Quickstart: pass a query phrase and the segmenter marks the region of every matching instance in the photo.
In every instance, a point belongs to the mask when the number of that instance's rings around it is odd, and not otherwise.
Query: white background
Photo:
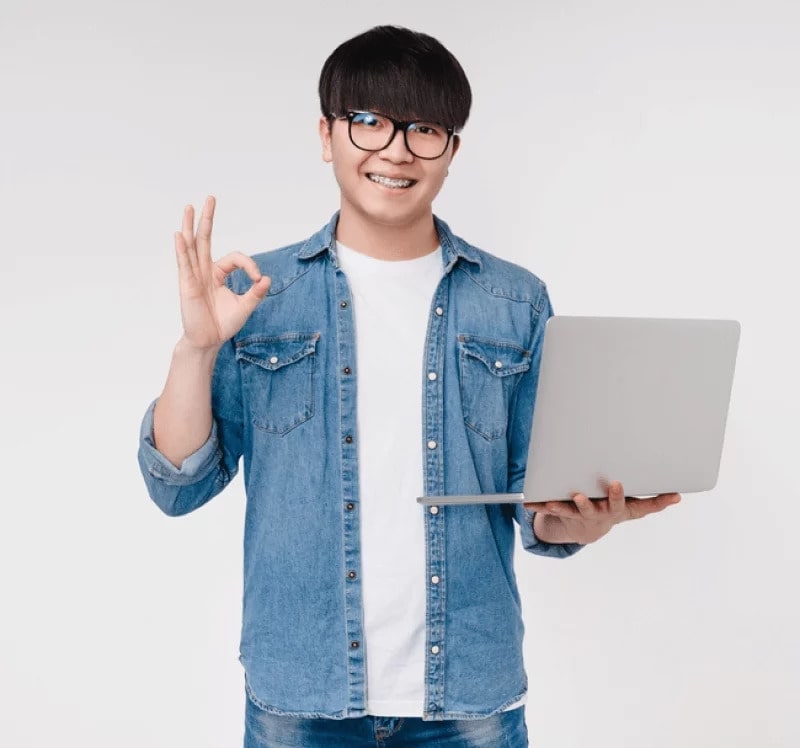
[[[527,624],[526,657],[531,687],[527,719],[536,748],[785,747],[799,746],[800,661],[798,436],[798,198],[800,194],[800,7],[791,0],[539,0],[535,2],[208,2],[67,3],[3,0],[0,10],[0,251],[2,255],[2,518],[0,525],[0,744],[9,748],[52,745],[127,748],[223,748],[242,745],[244,692],[238,656],[243,508],[242,476],[209,506],[179,519],[166,518],[148,498],[136,460],[139,423],[147,403],[161,391],[180,324],[173,235],[185,204],[217,195],[214,257],[236,249],[250,254],[304,238],[325,223],[339,204],[335,180],[319,156],[316,85],[320,67],[335,45],[375,24],[397,23],[435,35],[460,59],[474,87],[474,109],[435,211],[467,240],[530,268],[547,281],[557,313],[735,318],[743,328],[720,479],[713,492],[691,495],[662,515],[621,526],[570,561],[519,555],[517,565]]]

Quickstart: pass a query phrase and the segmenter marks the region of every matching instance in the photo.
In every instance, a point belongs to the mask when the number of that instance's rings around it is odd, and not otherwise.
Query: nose
[[[402,130],[398,128],[395,132],[393,137],[389,144],[377,153],[382,157],[393,162],[408,162],[413,160],[414,156],[406,147],[404,134]]]

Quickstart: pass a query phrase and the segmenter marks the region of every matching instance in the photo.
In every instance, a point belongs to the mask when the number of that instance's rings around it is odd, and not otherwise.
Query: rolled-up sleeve
[[[227,341],[217,354],[212,377],[212,427],[204,443],[195,451],[184,459],[178,468],[155,447],[154,432],[154,411],[158,398],[154,399],[147,407],[140,426],[138,452],[138,462],[150,497],[162,511],[171,516],[183,515],[200,507],[222,491],[238,472],[240,459],[243,452],[243,435],[240,382],[233,341]]]
[[[142,421],[140,431],[140,457],[143,470],[169,485],[184,486],[198,481],[213,469],[219,459],[217,429],[216,420],[212,419],[212,427],[209,436],[203,445],[184,459],[179,469],[155,447],[154,432],[154,409],[158,399],[154,399],[148,407]]]

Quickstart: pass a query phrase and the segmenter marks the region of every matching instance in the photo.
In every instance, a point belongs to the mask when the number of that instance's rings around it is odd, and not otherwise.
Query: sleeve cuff
[[[144,465],[151,475],[162,480],[171,485],[187,485],[195,482],[205,476],[218,462],[218,441],[216,420],[212,418],[212,429],[207,441],[194,452],[186,457],[178,469],[156,448],[153,432],[154,418],[154,410],[158,397],[150,403],[145,413],[141,424],[139,446]]]

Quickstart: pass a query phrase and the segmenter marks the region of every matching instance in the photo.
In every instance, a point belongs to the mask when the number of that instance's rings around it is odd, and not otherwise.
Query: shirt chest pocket
[[[488,440],[498,439],[506,434],[511,400],[515,388],[524,372],[529,370],[531,362],[531,352],[513,343],[469,335],[458,335],[460,385],[463,414],[466,425]]]
[[[305,333],[293,332],[277,336],[267,336],[257,335],[242,339],[236,343],[235,357],[240,366],[246,409],[254,426],[265,431],[283,435],[314,416],[314,383],[316,346],[320,333]]]

